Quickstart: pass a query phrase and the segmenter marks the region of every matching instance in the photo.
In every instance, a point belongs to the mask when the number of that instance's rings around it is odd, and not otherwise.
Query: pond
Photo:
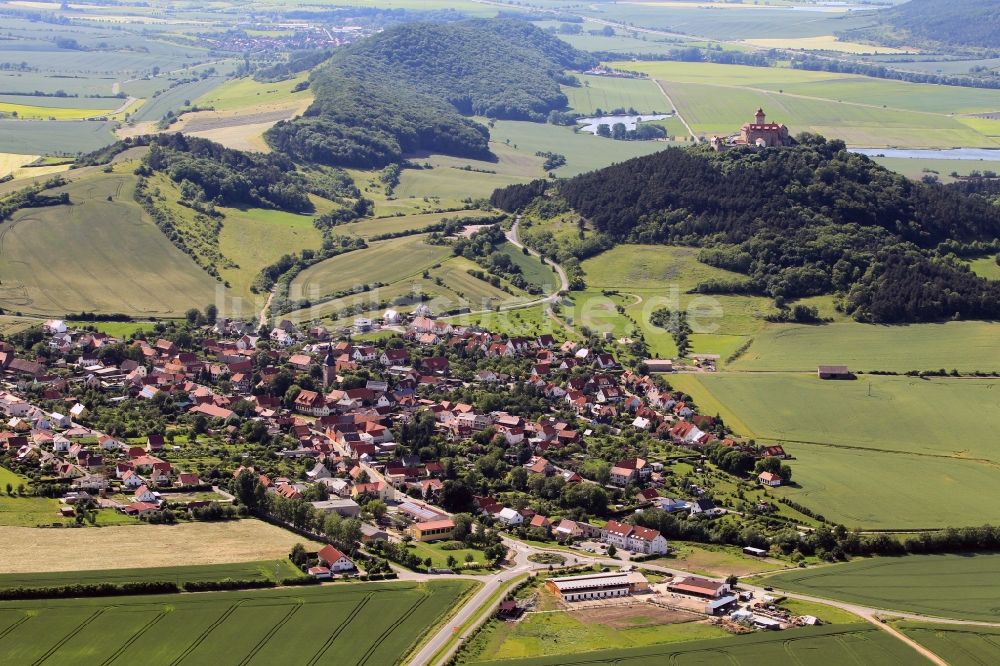
[[[624,124],[627,130],[635,130],[638,123],[643,121],[660,120],[671,117],[672,114],[657,114],[655,115],[609,115],[600,117],[586,118],[581,118],[576,121],[583,126],[579,127],[583,131],[596,134],[598,126],[602,124],[606,124],[610,127],[618,123]]]

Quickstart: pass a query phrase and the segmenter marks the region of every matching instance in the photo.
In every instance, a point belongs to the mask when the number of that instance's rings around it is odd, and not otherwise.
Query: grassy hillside
[[[172,244],[144,214],[132,198],[135,179],[128,164],[123,164],[112,174],[94,174],[64,187],[71,199],[71,205],[20,211],[0,226],[0,306],[6,310],[45,315],[60,315],[70,312],[122,313],[139,316],[180,316],[190,307],[200,307],[216,301],[219,284]]]
[[[299,294],[311,300],[320,299],[343,289],[349,289],[357,285],[395,282],[403,278],[418,275],[435,264],[451,256],[451,249],[445,246],[434,246],[426,244],[423,236],[409,236],[401,238],[373,243],[370,248],[347,253],[321,262],[301,272],[292,282],[291,291],[294,299]]]
[[[715,375],[679,375],[669,378],[673,387],[693,396],[703,413],[720,414],[736,433],[762,442],[783,441],[796,460],[792,461],[794,485],[776,491],[839,523],[872,528],[932,528],[1000,520],[1000,499],[991,491],[1000,459],[989,442],[990,434],[999,424],[994,419],[1000,399],[994,392],[994,380],[922,380],[914,378],[867,376],[854,382],[824,382],[812,374],[758,373],[722,373]]]

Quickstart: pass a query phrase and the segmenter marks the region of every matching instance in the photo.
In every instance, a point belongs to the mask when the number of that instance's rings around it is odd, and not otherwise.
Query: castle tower
[[[758,108],[758,109],[755,115],[755,124],[760,125],[764,125],[766,116],[762,109],[763,108]]]
[[[328,346],[327,353],[324,359],[322,370],[323,387],[328,387],[333,384],[336,378],[335,361],[332,351],[332,345]]]

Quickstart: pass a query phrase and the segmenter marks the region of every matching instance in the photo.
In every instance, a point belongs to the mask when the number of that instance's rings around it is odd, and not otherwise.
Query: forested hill
[[[992,49],[1000,49],[1000,4],[995,0],[911,0],[903,4],[879,12],[875,15],[878,22],[878,26],[850,32],[844,35],[854,38],[861,36],[892,46],[920,46],[941,44]]]
[[[514,20],[471,20],[447,24],[404,24],[338,50],[329,61],[312,74],[311,83],[316,99],[303,118],[277,124],[266,136],[271,146],[298,159],[340,166],[377,167],[399,160],[404,153],[425,150],[470,157],[488,157],[488,129],[461,114],[473,114],[496,118],[542,120],[550,110],[563,108],[567,101],[559,86],[565,69],[582,69],[596,64],[593,58],[530,24]]]
[[[745,274],[745,281],[701,285],[704,292],[756,293],[786,299],[829,293],[842,294],[844,309],[860,320],[883,322],[938,320],[955,316],[970,318],[1000,318],[1000,283],[978,278],[952,255],[1000,250],[1000,209],[984,197],[949,187],[914,182],[885,169],[863,156],[846,151],[843,142],[800,134],[798,147],[758,150],[738,149],[719,154],[704,148],[672,148],[561,182],[557,193],[613,242],[690,244],[704,248],[699,257],[703,262]]]

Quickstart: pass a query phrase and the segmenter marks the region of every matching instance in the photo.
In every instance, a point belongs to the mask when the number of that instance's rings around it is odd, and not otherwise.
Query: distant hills
[[[844,36],[854,39],[865,38],[891,46],[920,46],[951,45],[1000,50],[1000,4],[995,0],[911,0],[903,4],[879,12],[875,15],[878,22],[876,26],[848,32]]]
[[[572,82],[563,75],[565,69],[585,69],[597,64],[593,57],[526,22],[513,20],[470,20],[447,24],[418,23],[398,26],[339,50],[312,75],[310,82],[317,99],[302,118],[279,123],[265,135],[271,147],[302,160],[337,166],[378,167],[400,160],[404,153],[425,150],[466,157],[488,158],[488,129],[463,115],[476,115],[502,119],[544,120],[549,111],[565,107],[567,100],[559,88],[561,82]]]
[[[843,142],[802,134],[797,147],[758,150],[738,149],[719,154],[707,148],[672,148],[570,179],[555,186],[557,195],[601,233],[605,247],[613,243],[681,244],[701,247],[700,261],[744,275],[745,279],[701,284],[698,290],[704,293],[767,295],[779,301],[825,294],[838,294],[841,308],[859,320],[881,323],[1000,317],[1000,283],[978,278],[958,257],[1000,250],[1000,209],[983,196],[971,195],[952,187],[914,182],[885,169],[868,158],[846,150]],[[515,186],[495,193],[493,201],[520,208],[542,184],[535,187]],[[592,238],[583,253],[603,245]]]

